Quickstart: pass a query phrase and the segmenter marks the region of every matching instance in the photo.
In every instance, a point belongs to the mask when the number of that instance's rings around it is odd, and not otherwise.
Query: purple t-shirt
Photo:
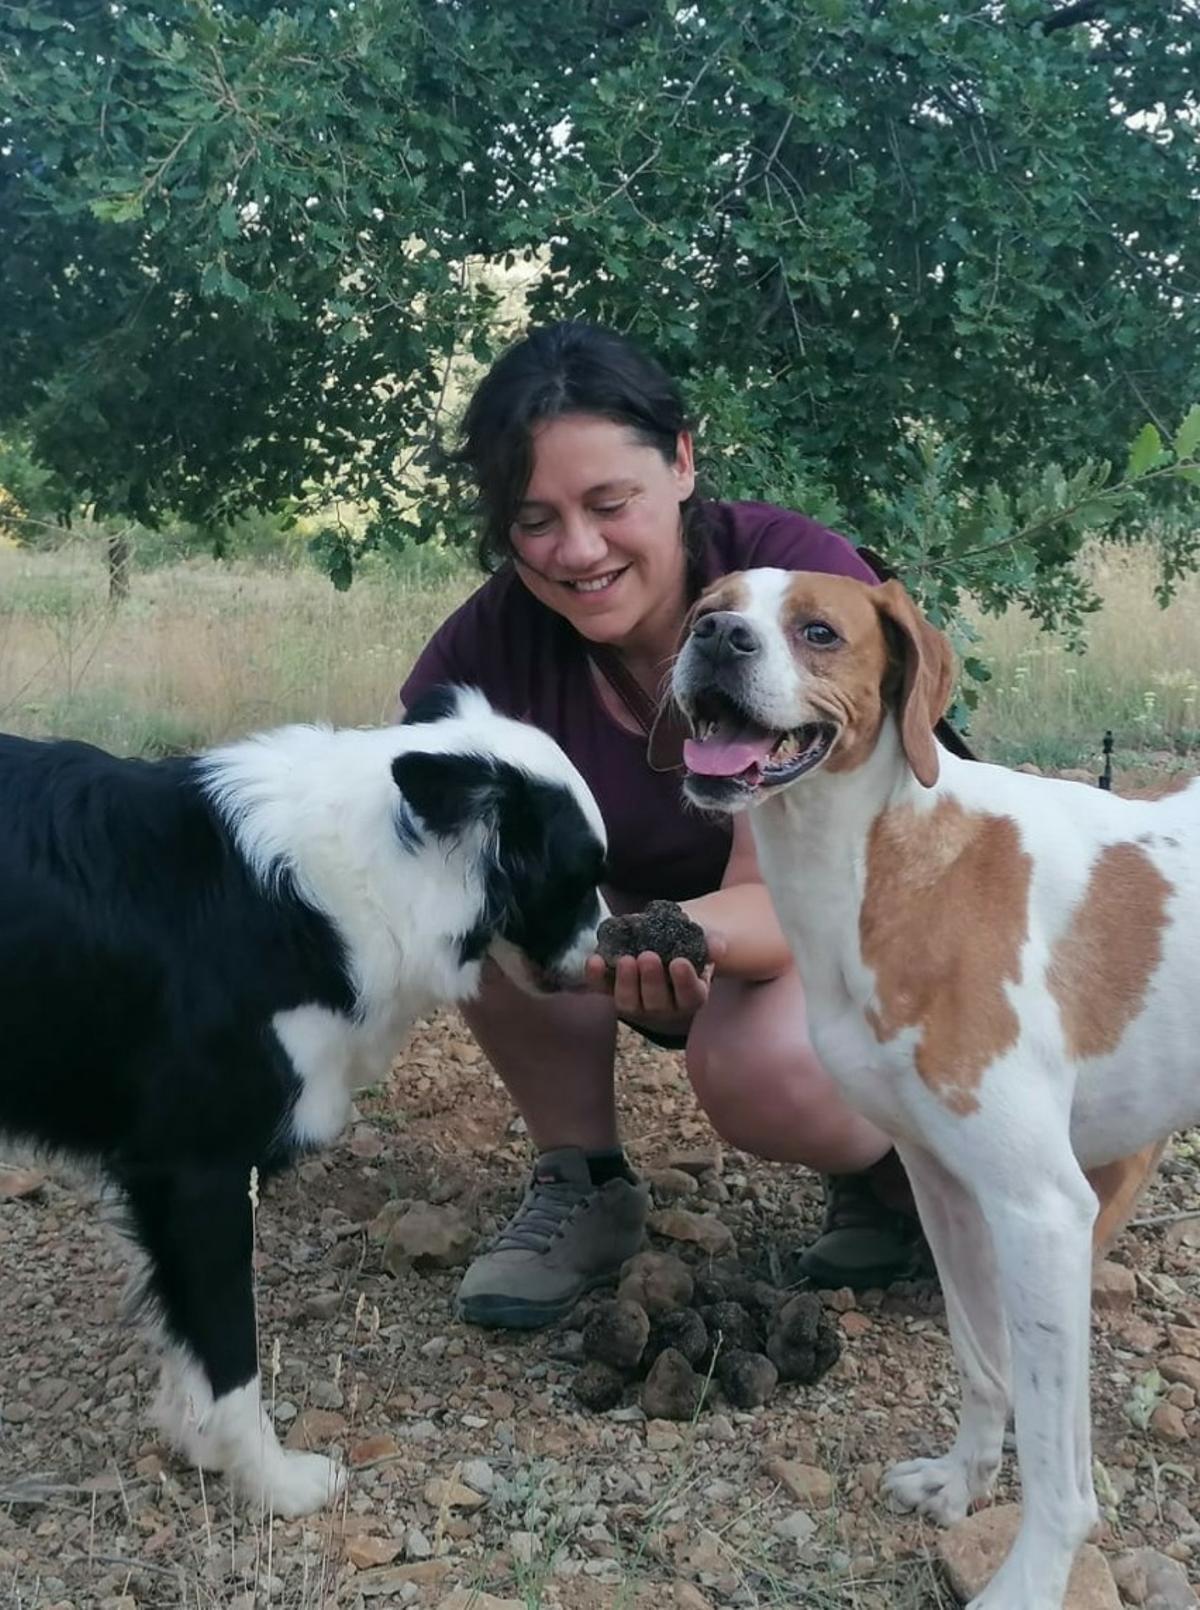
[[[609,881],[615,889],[640,898],[690,899],[720,886],[730,850],[730,825],[692,812],[682,798],[680,769],[664,772],[649,768],[645,736],[624,730],[602,706],[589,665],[585,642],[566,621],[535,598],[511,566],[505,566],[450,615],[423,650],[399,694],[405,708],[439,682],[477,685],[501,713],[536,724],[559,742],[592,788],[606,824],[609,842]],[[703,506],[704,538],[693,570],[697,592],[731,571],[768,567],[835,573],[875,581],[874,575],[846,539],[806,517],[767,504],[710,502]]]

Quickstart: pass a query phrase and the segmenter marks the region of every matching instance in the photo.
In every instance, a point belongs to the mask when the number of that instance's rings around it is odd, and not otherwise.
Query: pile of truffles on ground
[[[574,1395],[583,1406],[600,1413],[620,1404],[631,1381],[641,1381],[640,1404],[650,1419],[690,1420],[701,1410],[709,1381],[716,1383],[729,1406],[747,1410],[767,1402],[780,1382],[813,1383],[833,1365],[840,1353],[840,1340],[818,1297],[811,1293],[791,1294],[752,1277],[733,1260],[708,1265],[695,1273],[677,1256],[646,1251],[625,1264],[617,1297],[594,1306],[581,1334],[585,1362],[574,1380]],[[607,919],[599,928],[597,947],[611,971],[621,956],[653,952],[665,962],[685,958],[701,973],[709,963],[705,932],[673,902],[658,899],[634,915]]]
[[[678,904],[667,900],[654,900],[642,911],[628,916],[607,918],[598,928],[597,949],[611,971],[618,958],[625,955],[636,956],[644,952],[654,952],[667,964],[677,958],[690,961],[697,973],[702,973],[709,960],[704,928],[687,917]]]
[[[573,1382],[574,1395],[583,1406],[598,1413],[620,1405],[630,1381],[641,1380],[639,1401],[650,1419],[692,1420],[704,1404],[706,1381],[715,1382],[727,1403],[735,1409],[752,1409],[768,1401],[780,1382],[812,1384],[836,1362],[840,1352],[839,1336],[816,1293],[789,1294],[752,1277],[730,1260],[693,1272],[675,1255],[644,1251],[625,1264],[617,1297],[594,1306],[581,1334],[585,1362]]]

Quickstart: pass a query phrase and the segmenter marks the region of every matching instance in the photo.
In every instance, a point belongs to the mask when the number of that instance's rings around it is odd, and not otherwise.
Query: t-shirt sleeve
[[[754,556],[754,566],[773,567],[790,570],[806,570],[842,575],[872,583],[879,579],[847,538],[805,516],[780,509],[774,518],[767,522],[761,531]]]
[[[481,637],[475,617],[479,612],[473,597],[453,612],[433,634],[404,679],[398,695],[397,716],[412,707],[418,699],[435,687],[446,684],[480,686],[484,680],[478,649]]]

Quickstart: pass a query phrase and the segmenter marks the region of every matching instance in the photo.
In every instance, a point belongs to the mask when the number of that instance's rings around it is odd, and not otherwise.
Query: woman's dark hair
[[[628,427],[642,444],[656,448],[668,463],[674,462],[679,434],[689,427],[679,388],[659,363],[619,333],[581,322],[560,322],[534,329],[500,357],[479,384],[465,412],[457,461],[469,468],[477,485],[482,521],[477,551],[482,569],[492,571],[511,555],[510,530],[533,471],[532,428],[543,421],[574,413],[592,414]],[[684,530],[689,535],[695,495],[681,505]]]

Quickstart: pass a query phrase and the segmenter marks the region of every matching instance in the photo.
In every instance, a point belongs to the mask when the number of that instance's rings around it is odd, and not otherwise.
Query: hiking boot
[[[577,1148],[560,1148],[539,1155],[522,1203],[487,1251],[468,1268],[455,1299],[459,1317],[476,1325],[520,1329],[543,1327],[564,1317],[587,1290],[616,1280],[621,1267],[642,1245],[650,1187],[633,1180],[626,1170],[598,1185],[593,1181],[586,1152]]]
[[[930,1272],[933,1265],[903,1168],[894,1150],[872,1168],[860,1173],[825,1177],[826,1208],[821,1236],[799,1256],[796,1270],[818,1288],[877,1289]]]

